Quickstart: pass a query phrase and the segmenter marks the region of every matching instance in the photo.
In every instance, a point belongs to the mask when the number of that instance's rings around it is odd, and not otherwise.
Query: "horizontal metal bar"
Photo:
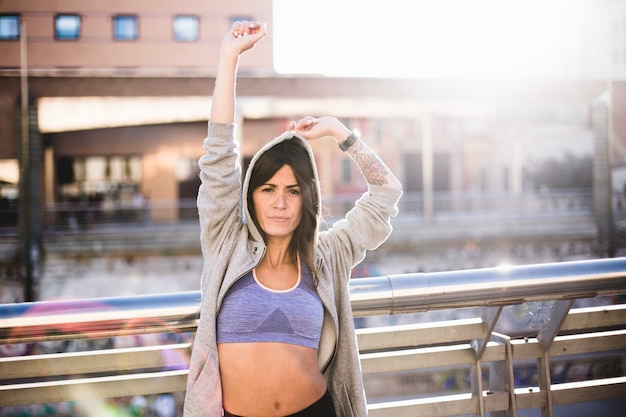
[[[623,398],[626,392],[626,377],[611,378],[591,380],[570,383],[556,384],[551,387],[554,403],[555,405],[559,405],[583,402],[605,400],[610,399]]]
[[[417,312],[441,309],[504,305],[532,301],[583,298],[597,295],[626,293],[626,258],[603,259],[520,266],[505,268],[489,268],[459,271],[397,275],[354,279],[350,283],[350,295],[355,316]],[[198,291],[156,295],[26,303],[0,305],[0,343],[16,343],[67,338],[100,337],[107,335],[125,335],[150,332],[193,331],[197,325],[201,297]]]
[[[442,417],[454,415],[470,414],[474,414],[478,412],[478,398],[472,398],[471,394],[460,394],[424,399],[397,401],[368,405],[368,416],[373,417],[404,417],[423,416]]]
[[[199,315],[200,293],[196,291],[179,293],[75,300],[49,301],[0,305],[0,343],[14,343],[75,338],[93,338],[136,334],[195,331]]]
[[[626,304],[613,305],[571,309],[561,328],[561,332],[568,332],[583,329],[587,330],[597,328],[608,328],[616,326],[622,327],[626,321]]]
[[[350,283],[353,310],[357,316],[365,316],[375,314],[394,314],[426,311],[440,309],[517,304],[522,302],[584,298],[600,295],[626,293],[626,258],[605,259],[506,267],[500,267],[444,272],[407,274],[365,279],[354,279]]]
[[[626,329],[622,330],[602,332],[557,337],[550,348],[549,353],[552,357],[568,355],[573,355],[598,352],[618,351],[622,351],[626,352]]]
[[[564,356],[585,354],[598,352],[621,351],[626,351],[626,330],[615,330],[617,331],[596,332],[566,336],[558,336],[553,343],[548,351],[549,355],[553,358]],[[538,359],[542,354],[542,346],[535,337],[527,339],[511,341],[514,360]]]
[[[570,383],[554,384],[550,387],[553,397],[554,405],[559,405],[606,400],[610,399],[623,398],[626,391],[626,377],[611,378],[591,380]],[[546,393],[541,391],[538,387],[528,387],[515,389],[515,396],[518,409],[525,409],[545,407],[547,402]]]
[[[368,413],[369,417],[410,417],[419,416],[442,417],[471,414],[477,415],[479,412],[479,399],[471,394],[459,394],[399,401],[393,401],[368,405]],[[508,393],[501,391],[495,391],[483,395],[486,412],[506,411],[509,405]]]
[[[189,361],[191,347],[190,343],[102,350],[38,355],[0,358],[0,380],[4,381],[16,379],[61,376],[101,373],[113,374],[119,372],[127,372],[145,369],[161,369],[165,370],[180,369],[187,369]]]
[[[104,398],[177,392],[185,390],[188,371],[183,370],[170,371],[90,378],[68,379],[60,381],[42,382],[12,385],[0,385],[0,395],[3,407],[32,404],[38,404],[99,398]]]
[[[547,406],[547,395],[545,391],[540,391],[539,387],[527,387],[529,388],[516,389],[514,390],[515,394],[515,399],[518,410],[523,409],[538,408],[542,408]]]
[[[468,344],[455,345],[408,349],[385,352],[364,353],[359,356],[363,374],[395,372],[422,369],[453,366],[470,365],[476,363],[476,351]],[[482,360],[483,362],[502,361],[506,359],[505,345],[489,342],[486,347]]]
[[[384,350],[421,346],[466,342],[475,338],[486,336],[486,327],[480,318],[466,319],[390,326],[357,329],[356,332],[359,348],[361,352]]]

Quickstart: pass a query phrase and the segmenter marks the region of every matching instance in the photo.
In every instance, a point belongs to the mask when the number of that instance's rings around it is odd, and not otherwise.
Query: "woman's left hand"
[[[350,133],[349,129],[335,117],[327,116],[316,118],[311,116],[307,116],[297,121],[292,121],[289,125],[289,130],[295,131],[309,141],[313,141],[325,137],[330,136],[339,142],[344,140]]]

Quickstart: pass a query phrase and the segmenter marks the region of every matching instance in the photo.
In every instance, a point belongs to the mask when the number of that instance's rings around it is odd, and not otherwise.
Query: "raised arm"
[[[329,136],[335,139],[357,164],[368,184],[368,190],[355,202],[355,206],[344,217],[333,224],[331,228],[318,233],[319,246],[324,253],[333,254],[332,260],[334,271],[337,277],[349,277],[351,268],[364,258],[367,250],[375,249],[387,239],[392,231],[391,218],[397,214],[398,210],[397,204],[402,194],[402,185],[384,163],[359,137],[355,135],[342,123],[334,117],[324,117],[318,118],[306,117],[297,122],[292,122],[290,128],[308,140],[312,141]]]
[[[230,31],[225,34],[222,41],[218,63],[214,92],[212,102],[210,117],[210,121],[214,123],[233,123],[235,114],[235,98],[236,76],[240,55],[255,46],[267,34],[265,24],[258,22],[251,22],[243,21],[234,23]]]
[[[296,122],[291,122],[290,129],[294,130],[310,141],[312,141],[329,136],[333,138],[340,144],[344,144],[346,151],[357,164],[367,182],[373,185],[387,186],[395,189],[402,190],[402,185],[398,180],[391,172],[386,165],[371,148],[364,143],[359,137],[355,135],[342,123],[337,118],[327,116],[319,118],[306,117]]]
[[[234,116],[235,112],[235,84],[238,61],[241,54],[251,48],[265,36],[265,27],[259,23],[236,22],[223,38],[218,64],[218,68],[207,136],[203,143],[204,153],[199,161],[201,183],[198,194],[197,203],[201,228],[203,254],[214,254],[220,251],[216,249],[221,243],[218,238],[223,230],[234,230],[240,222],[239,209],[241,190],[241,169],[235,136]]]

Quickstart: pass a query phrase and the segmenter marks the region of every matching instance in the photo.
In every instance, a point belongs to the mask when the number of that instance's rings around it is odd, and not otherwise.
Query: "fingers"
[[[236,21],[233,24],[230,30],[223,38],[223,45],[227,45],[228,48],[235,49],[236,53],[240,54],[254,47],[259,41],[265,37],[267,33],[265,24],[260,22]]]
[[[292,121],[290,124],[290,129],[298,133],[308,141],[313,141],[317,139],[322,136],[319,130],[318,125],[318,119],[308,116],[296,121]]]
[[[297,122],[291,122],[294,124],[294,128],[298,130],[308,130],[310,129],[317,124],[317,119],[313,117],[309,116],[306,117],[301,119],[296,123]]]
[[[326,137],[341,138],[345,138],[350,134],[350,130],[344,125],[337,118],[329,116],[322,116],[318,118],[310,116],[307,116],[295,122],[291,122],[290,126],[294,127],[289,129],[296,131],[308,140],[314,140]]]
[[[259,22],[253,21],[255,22],[241,21],[237,21],[233,23],[231,30],[232,35],[236,38],[238,38],[253,34],[257,34],[261,33],[264,35],[265,30],[265,26]]]

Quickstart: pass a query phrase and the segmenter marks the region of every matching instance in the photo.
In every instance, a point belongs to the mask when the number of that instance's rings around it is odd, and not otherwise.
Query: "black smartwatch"
[[[356,142],[358,138],[356,134],[352,131],[349,136],[343,142],[339,143],[339,147],[342,151],[346,151]]]

